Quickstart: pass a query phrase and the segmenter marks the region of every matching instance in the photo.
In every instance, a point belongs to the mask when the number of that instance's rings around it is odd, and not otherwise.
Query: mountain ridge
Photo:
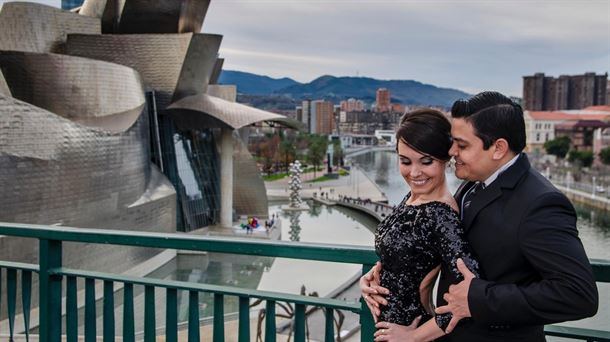
[[[393,102],[408,105],[421,105],[449,107],[458,99],[472,96],[467,93],[456,89],[439,87],[413,80],[381,80],[369,77],[323,75],[307,83],[301,83],[289,78],[274,79],[267,76],[258,75],[240,71],[223,70],[219,82],[223,84],[236,84],[239,94],[266,96],[283,96],[298,101],[305,99],[325,99],[337,103],[351,97],[364,100],[370,104],[375,101],[376,89],[385,88],[389,89]]]

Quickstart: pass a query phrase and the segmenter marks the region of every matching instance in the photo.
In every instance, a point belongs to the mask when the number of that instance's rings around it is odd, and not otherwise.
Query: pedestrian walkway
[[[342,197],[338,200],[334,204],[343,206],[359,210],[368,214],[376,218],[380,222],[393,211],[393,207],[385,203],[379,202],[375,202],[368,199],[364,199],[347,197]]]
[[[310,199],[314,197],[335,201],[339,201],[339,196],[343,197],[369,199],[374,202],[387,202],[386,196],[372,180],[360,169],[356,167],[352,167],[348,176],[341,176],[337,179],[328,180],[322,182],[308,183],[308,181],[314,179],[313,173],[307,173],[302,175],[303,188],[300,193],[302,198],[306,199]],[[269,199],[288,199],[290,191],[288,187],[289,176],[279,180],[270,182],[265,182],[267,193]],[[322,172],[318,172],[315,176],[321,176]]]
[[[352,167],[349,176],[343,176],[337,179],[314,183],[304,183],[303,190],[301,190],[301,197],[305,199],[312,199],[327,206],[338,205],[355,209],[370,215],[380,221],[384,219],[391,211],[392,207],[387,204],[387,199],[384,194],[375,183],[360,169],[356,167]],[[266,183],[268,199],[287,199],[289,195],[288,182],[288,178]],[[315,178],[312,173],[302,175],[302,179],[306,180]]]

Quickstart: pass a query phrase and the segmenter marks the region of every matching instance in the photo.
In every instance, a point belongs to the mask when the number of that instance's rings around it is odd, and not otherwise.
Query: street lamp
[[[592,178],[592,197],[595,197],[596,187],[596,178],[594,175]]]
[[[353,166],[353,171],[355,174],[355,180],[356,194],[358,198],[359,196],[359,173],[358,164],[354,163]]]

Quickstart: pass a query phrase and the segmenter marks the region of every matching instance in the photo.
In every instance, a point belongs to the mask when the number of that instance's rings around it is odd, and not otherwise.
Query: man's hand
[[[421,319],[421,315],[413,320],[410,326],[405,326],[392,323],[384,322],[380,322],[376,324],[377,330],[374,335],[374,341],[404,342],[413,342],[417,341],[415,338],[414,333]]]
[[[375,266],[367,273],[360,278],[359,284],[363,298],[374,318],[377,323],[380,313],[379,305],[387,305],[387,300],[383,297],[389,295],[389,290],[380,286],[380,272],[382,266],[380,262],[377,262]]]
[[[449,292],[444,294],[443,298],[447,301],[447,305],[439,307],[434,311],[438,314],[451,313],[453,316],[445,332],[450,333],[461,319],[471,317],[471,315],[468,303],[468,294],[471,281],[475,276],[466,266],[461,258],[457,260],[456,266],[465,279],[458,284],[449,286]]]

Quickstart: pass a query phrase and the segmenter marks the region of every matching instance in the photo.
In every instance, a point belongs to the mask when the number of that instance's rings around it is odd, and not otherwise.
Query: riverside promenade
[[[326,199],[328,193],[328,200],[336,202],[341,197],[368,199],[373,202],[387,202],[386,196],[372,180],[360,169],[356,167],[352,167],[349,175],[330,180],[319,182],[308,182],[323,175],[323,172],[317,172],[315,176],[313,172],[302,174],[301,178],[302,184],[301,197],[305,199],[318,198]],[[267,195],[270,200],[277,199],[288,199],[289,195],[289,190],[288,185],[290,178],[285,176],[285,178],[270,182],[264,182],[267,190]],[[324,192],[324,196],[320,195]]]
[[[584,204],[591,207],[602,210],[609,211],[610,213],[610,200],[605,193],[587,192],[578,189],[572,188],[564,184],[559,184],[554,182],[553,184],[568,197],[571,201]]]

